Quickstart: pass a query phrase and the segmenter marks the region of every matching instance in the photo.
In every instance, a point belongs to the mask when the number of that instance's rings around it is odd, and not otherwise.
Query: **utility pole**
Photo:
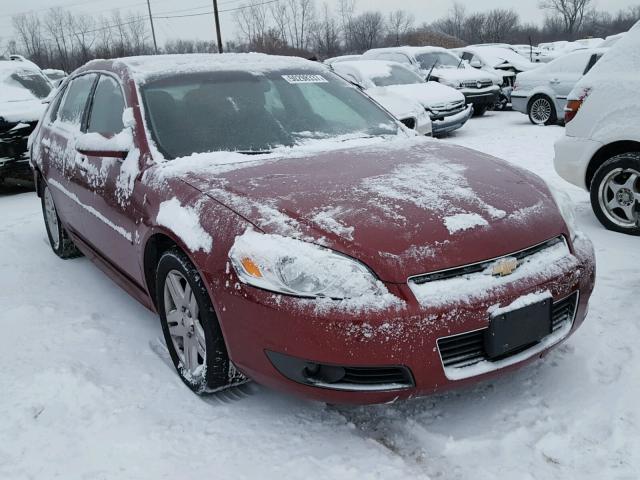
[[[223,49],[221,36],[220,25],[219,17],[218,4],[217,0],[213,0],[214,15],[216,30],[218,49],[218,53],[223,53]]]
[[[150,21],[153,40],[154,46],[154,50],[156,55],[158,54],[158,50],[155,32],[153,19],[151,9],[150,0],[147,0],[149,19]]]

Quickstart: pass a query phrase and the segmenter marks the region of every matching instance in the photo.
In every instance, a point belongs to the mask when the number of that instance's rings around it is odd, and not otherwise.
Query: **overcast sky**
[[[107,14],[115,8],[124,14],[128,11],[147,12],[146,0],[0,0],[0,39],[5,41],[12,37],[11,16],[17,13],[33,10],[42,11],[54,6],[68,7],[74,13],[86,12],[95,15]],[[402,8],[414,14],[418,23],[431,22],[445,15],[452,5],[453,0],[357,0],[357,11],[372,10],[380,10],[385,13],[395,9]],[[170,38],[195,38],[203,40],[214,40],[213,19],[211,15],[166,19],[156,19],[156,30],[159,44]],[[477,0],[459,0],[469,11],[486,10],[497,7],[517,9],[523,21],[530,22],[542,22],[543,14],[538,7],[538,0],[485,0],[481,2]],[[210,11],[211,0],[150,0],[154,16],[188,14]],[[595,0],[594,5],[599,9],[614,12],[622,8],[640,3],[639,0]],[[234,11],[221,12],[223,39],[235,36],[236,31],[233,18]],[[241,5],[247,0],[219,0],[220,10],[232,9]],[[337,0],[326,0],[332,8],[337,4]],[[319,7],[324,0],[315,0]]]

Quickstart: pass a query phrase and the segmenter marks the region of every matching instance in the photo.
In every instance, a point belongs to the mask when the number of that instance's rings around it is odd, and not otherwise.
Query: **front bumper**
[[[557,140],[554,146],[555,152],[554,164],[556,172],[565,180],[583,189],[588,189],[586,182],[586,174],[589,163],[596,153],[604,144],[592,140],[575,137],[565,136]]]
[[[476,106],[493,106],[499,99],[500,88],[498,86],[489,87],[480,89],[472,89],[464,88],[459,91],[464,94],[466,103]]]
[[[432,127],[433,135],[435,136],[447,134],[460,128],[467,122],[472,115],[473,111],[473,108],[470,104],[466,109],[458,113],[446,117],[440,120],[432,120]]]
[[[405,302],[403,307],[382,310],[342,308],[339,302],[297,299],[273,294],[237,283],[233,288],[221,289],[216,306],[231,360],[246,375],[258,382],[271,387],[329,403],[384,403],[399,399],[431,394],[438,391],[466,385],[515,369],[544,355],[551,347],[564,340],[580,326],[586,315],[588,302],[594,285],[595,269],[593,249],[589,240],[581,239],[574,245],[571,270],[559,272],[543,280],[534,276],[515,283],[509,288],[493,291],[478,301],[458,301],[426,306],[420,304],[407,284],[388,284],[389,291]],[[554,300],[560,300],[578,292],[579,297],[573,322],[558,342],[520,353],[515,362],[500,365],[496,368],[455,377],[445,371],[438,346],[438,339],[487,328],[489,321],[488,309],[496,304],[507,305],[523,295],[547,290],[552,293]],[[301,361],[316,370],[319,366],[340,366],[355,369],[377,369],[374,375],[400,375],[399,369],[406,368],[411,377],[404,385],[397,382],[384,389],[332,387],[330,383],[304,384],[294,371]],[[274,359],[274,355],[292,359],[292,367],[286,371]]]
[[[18,124],[10,129],[0,133],[0,180],[9,179],[13,179],[23,181],[32,181],[32,172],[29,164],[27,144],[29,136],[35,127],[35,123],[31,124]]]
[[[526,95],[521,95],[516,92],[512,92],[511,96],[512,110],[514,110],[524,114],[528,114],[527,108],[528,104],[529,97]]]

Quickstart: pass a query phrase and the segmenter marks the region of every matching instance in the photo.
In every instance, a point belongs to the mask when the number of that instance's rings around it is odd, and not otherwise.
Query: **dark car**
[[[33,63],[25,60],[0,60],[0,185],[4,180],[29,181],[32,177],[27,156],[27,140],[33,130],[46,107],[42,102],[50,93],[52,89],[51,83]]]
[[[55,254],[66,259],[84,253],[140,302],[159,314],[169,353],[182,380],[197,393],[211,392],[250,378],[263,384],[332,403],[387,402],[461,385],[509,370],[537,358],[573,333],[584,320],[594,281],[594,257],[590,242],[571,227],[570,214],[539,177],[489,156],[415,136],[353,86],[317,64],[299,59],[252,54],[139,57],[91,62],[73,74],[53,100],[34,136],[31,152],[48,235]]]

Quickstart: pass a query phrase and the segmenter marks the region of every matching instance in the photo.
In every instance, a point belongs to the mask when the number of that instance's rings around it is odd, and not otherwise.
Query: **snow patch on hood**
[[[195,252],[200,250],[204,252],[210,252],[213,246],[213,239],[203,228],[200,222],[200,215],[198,207],[183,206],[176,197],[161,203],[159,209],[156,220],[157,224],[168,228],[181,238],[189,249]]]
[[[420,103],[423,107],[430,108],[442,104],[464,101],[465,97],[461,92],[453,88],[437,82],[427,82],[419,84],[399,85],[383,87],[375,87],[366,91],[373,96],[383,95],[389,92]]]
[[[445,226],[451,234],[461,231],[471,229],[477,226],[487,226],[490,224],[481,216],[474,213],[463,213],[443,218],[444,219]]]
[[[480,198],[476,192],[470,187],[464,173],[467,168],[463,165],[430,159],[421,163],[400,165],[392,173],[367,179],[362,182],[362,188],[375,196],[371,200],[372,204],[388,203],[389,200],[400,201],[408,201],[422,209],[436,211],[442,215],[445,226],[449,227],[444,217],[449,216],[451,228],[455,231],[471,227],[470,220],[474,219],[474,225],[484,225],[488,224],[485,218],[475,212],[463,211],[459,205],[461,199],[483,211],[491,219],[503,218],[507,213],[490,205]],[[467,223],[462,225],[463,219]]]
[[[353,240],[354,227],[345,225],[339,220],[341,214],[345,213],[344,209],[340,207],[328,207],[319,211],[312,216],[311,220],[319,226],[324,229],[348,240]]]

